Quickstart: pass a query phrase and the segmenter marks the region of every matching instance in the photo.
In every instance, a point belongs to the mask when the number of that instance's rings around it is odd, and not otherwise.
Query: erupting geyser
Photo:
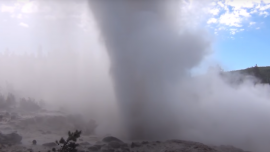
[[[99,27],[108,52],[111,60],[112,75],[115,82],[115,86],[118,99],[123,117],[130,139],[159,139],[179,137],[180,127],[176,118],[176,114],[177,108],[174,108],[173,101],[170,96],[170,90],[176,81],[181,81],[181,77],[187,76],[187,70],[189,70],[200,62],[206,51],[209,46],[208,42],[204,40],[203,35],[193,34],[187,30],[184,22],[179,25],[177,21],[181,20],[181,14],[177,14],[181,4],[184,1],[178,0],[89,0],[89,4]]]

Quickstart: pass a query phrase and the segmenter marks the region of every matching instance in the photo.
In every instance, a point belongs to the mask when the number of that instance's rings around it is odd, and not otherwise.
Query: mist
[[[99,43],[99,36],[88,12],[89,12],[87,1],[67,1],[63,2],[53,1],[32,1],[30,7],[22,2],[22,6],[16,5],[14,12],[5,12],[1,13],[3,19],[10,20],[5,22],[1,26],[2,32],[6,33],[1,45],[0,66],[1,76],[0,80],[1,86],[1,94],[13,93],[18,98],[32,98],[38,101],[43,99],[49,108],[56,109],[63,109],[72,114],[82,114],[87,120],[92,119],[96,120],[99,125],[97,133],[102,135],[109,134],[116,134],[117,130],[121,130],[118,120],[117,107],[109,71],[109,58],[103,47]],[[23,14],[22,19],[14,18],[10,19],[9,15],[14,15],[16,11],[23,9],[33,13],[27,13]],[[12,6],[15,1],[2,2],[5,7]],[[29,27],[22,27],[19,23],[24,23],[29,25]]]
[[[22,38],[19,30],[13,38],[5,40],[9,51],[1,55],[0,72],[1,92],[6,93],[11,92],[20,97],[30,96],[36,99],[42,99],[55,107],[63,107],[72,112],[83,113],[85,117],[90,117],[96,120],[98,124],[97,135],[110,134],[131,140],[155,140],[178,139],[189,140],[218,145],[232,145],[245,149],[263,152],[270,148],[268,142],[270,138],[269,127],[270,127],[269,94],[269,85],[253,85],[254,79],[247,79],[236,87],[224,80],[216,69],[201,75],[192,76],[190,72],[204,62],[207,57],[213,52],[212,46],[214,42],[213,38],[200,24],[199,14],[203,14],[203,6],[209,1],[193,1],[193,5],[196,9],[187,9],[190,4],[180,0],[154,1],[114,0],[113,2],[105,0],[57,1],[44,1],[40,0],[33,2],[37,8],[35,14],[28,14],[28,35]],[[11,44],[17,43],[21,39],[22,46],[30,45],[26,47],[15,47]],[[228,75],[227,79],[234,79],[240,75]],[[16,28],[6,27],[13,33]]]

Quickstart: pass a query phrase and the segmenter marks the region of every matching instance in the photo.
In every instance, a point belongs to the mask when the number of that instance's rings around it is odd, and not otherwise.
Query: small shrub
[[[57,150],[54,148],[51,150],[54,152],[76,152],[78,151],[76,147],[80,145],[76,143],[81,134],[81,131],[76,130],[75,132],[70,132],[69,130],[68,134],[68,138],[66,140],[63,138],[62,138],[58,141],[56,141],[56,144],[61,146],[61,148]]]

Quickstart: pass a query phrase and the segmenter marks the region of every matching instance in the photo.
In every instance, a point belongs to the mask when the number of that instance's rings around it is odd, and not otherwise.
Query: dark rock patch
[[[109,146],[116,149],[121,147],[122,145],[123,147],[123,143],[116,141],[112,141],[108,143]]]
[[[245,151],[241,149],[237,148],[233,146],[227,145],[220,145],[222,146],[215,147],[213,148],[219,151],[226,152],[232,152],[230,151],[235,152],[248,152],[250,151]]]
[[[84,142],[80,143],[80,146],[87,146],[92,145],[88,142]]]
[[[111,148],[107,149],[102,149],[101,152],[115,152],[115,150]]]
[[[122,143],[124,142],[122,141],[121,140],[117,138],[112,136],[110,136],[103,138],[103,140],[101,141],[108,143],[114,141]]]
[[[36,139],[35,141],[34,139],[32,142],[33,145],[36,145],[37,143]]]
[[[102,146],[100,145],[92,145],[94,146],[90,146],[88,149],[92,151],[99,151],[100,150]]]
[[[142,145],[140,143],[136,142],[132,142],[130,146],[131,148],[140,147]]]
[[[130,152],[130,149],[127,147],[123,147],[121,148],[122,152]]]
[[[43,144],[43,146],[48,147],[53,147],[57,146],[57,144],[53,142],[49,142],[51,143],[47,143]]]
[[[0,144],[1,144],[11,145],[20,144],[22,139],[22,135],[21,137],[20,135],[16,133],[4,134],[0,133]]]
[[[148,144],[150,143],[147,141],[143,141],[142,144],[145,144],[143,145]]]

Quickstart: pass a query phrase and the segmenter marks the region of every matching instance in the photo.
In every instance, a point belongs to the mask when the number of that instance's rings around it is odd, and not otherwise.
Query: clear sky
[[[216,1],[212,3],[212,8],[208,11],[210,11],[211,17],[207,21],[207,25],[210,29],[211,32],[215,33],[216,37],[216,42],[214,43],[215,55],[216,59],[218,60],[229,69],[239,69],[249,67],[258,64],[258,66],[270,66],[270,15],[269,17],[270,9],[270,1],[248,0],[234,0],[232,1]]]
[[[270,66],[270,0],[212,0],[210,5],[205,6],[204,24],[210,32],[214,35],[215,39],[213,45],[214,53],[211,57],[215,60],[218,61],[225,70],[231,70],[245,68],[253,66],[256,64],[259,66]],[[52,43],[56,45],[62,43],[57,43],[56,39],[62,39],[56,37],[58,35],[64,36],[68,33],[56,33],[62,31],[56,31],[54,39],[50,38],[51,43],[42,41],[45,39],[48,40],[47,34],[46,30],[40,30],[45,23],[47,26],[57,26],[65,28],[67,20],[64,20],[63,14],[59,13],[59,7],[52,5],[50,5],[56,8],[41,7],[36,5],[38,0],[13,0],[8,1],[0,1],[0,51],[4,51],[7,47],[12,51],[21,49],[29,51],[36,50],[40,44],[46,49],[50,49]],[[69,25],[74,30],[69,34],[73,34],[76,37],[83,37],[84,40],[92,38],[86,34],[88,25],[92,23],[87,19],[85,10],[81,10],[81,12],[76,14],[78,11],[77,5],[86,5],[82,3],[79,3],[71,7],[70,10],[76,12],[73,15],[73,19],[78,20],[76,25]],[[54,25],[53,20],[57,19],[58,16],[58,19],[63,19],[63,24]],[[75,44],[79,46],[88,42],[81,42],[82,39]],[[196,0],[190,0],[191,5],[196,4]],[[42,21],[41,17],[36,14],[42,15],[46,22]],[[74,38],[72,41],[76,41]]]

